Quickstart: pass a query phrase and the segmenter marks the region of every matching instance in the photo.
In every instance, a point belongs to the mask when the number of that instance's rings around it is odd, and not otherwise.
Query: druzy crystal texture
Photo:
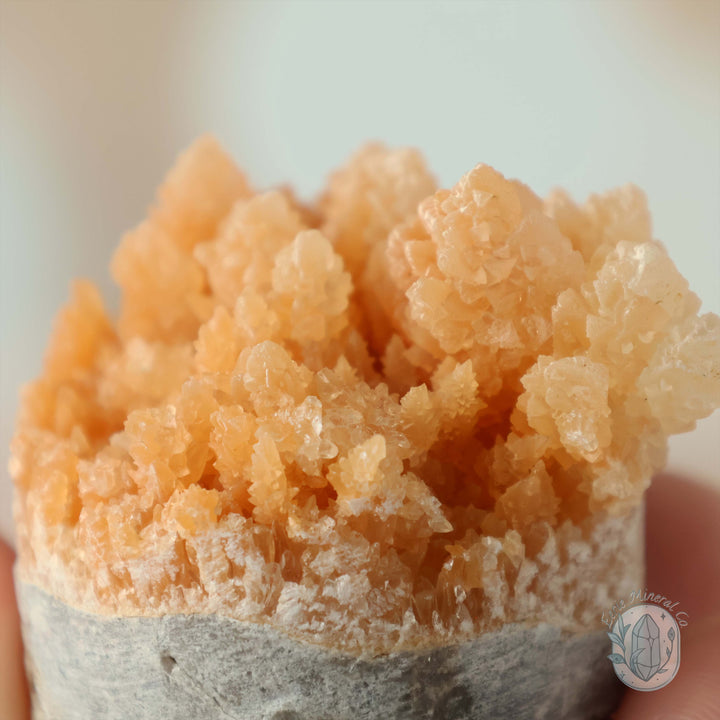
[[[370,144],[333,175],[316,204],[304,205],[287,188],[257,192],[213,139],[200,138],[167,176],[146,219],[122,239],[111,266],[122,295],[118,316],[110,317],[95,286],[79,281],[56,322],[41,377],[25,389],[11,456],[21,578],[84,610],[121,616],[203,612],[272,625],[298,638],[364,653],[455,641],[513,621],[550,621],[567,628],[594,627],[603,608],[628,591],[627,539],[653,472],[664,464],[667,434],[685,431],[720,404],[720,318],[698,314],[700,303],[653,235],[644,194],[627,186],[577,204],[562,191],[542,200],[524,185],[480,164],[449,190],[438,190],[419,153]]]

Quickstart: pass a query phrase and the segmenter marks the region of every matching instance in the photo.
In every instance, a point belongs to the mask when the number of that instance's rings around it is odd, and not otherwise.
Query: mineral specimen
[[[449,190],[438,190],[417,152],[369,145],[333,176],[315,208],[303,207],[287,189],[258,193],[212,139],[203,138],[185,152],[162,186],[147,219],[123,238],[111,266],[123,295],[117,322],[109,317],[93,284],[79,281],[56,324],[41,377],[25,389],[12,454],[20,579],[81,610],[121,617],[205,612],[268,625],[302,640],[366,656],[467,640],[511,622],[550,622],[563,629],[595,628],[603,608],[638,583],[638,534],[623,531],[665,455],[666,435],[687,430],[720,403],[720,318],[697,313],[701,304],[652,234],[644,195],[633,186],[592,197],[581,206],[559,191],[543,201],[526,187],[480,164]]]

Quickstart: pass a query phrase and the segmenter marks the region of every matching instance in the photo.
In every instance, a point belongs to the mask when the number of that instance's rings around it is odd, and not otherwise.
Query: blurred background
[[[411,2],[287,2],[107,0],[0,2],[0,535],[11,537],[10,482],[6,468],[19,386],[38,374],[54,313],[66,299],[71,278],[84,275],[99,283],[112,307],[118,298],[106,268],[121,234],[141,220],[155,189],[178,152],[200,133],[213,132],[247,172],[256,188],[290,181],[306,199],[314,197],[328,173],[368,138],[420,148],[445,187],[481,160],[543,193],[560,184],[578,198],[631,181],[647,192],[656,233],[709,311],[720,312],[720,2],[713,0]],[[720,485],[720,413],[671,441],[670,468]]]

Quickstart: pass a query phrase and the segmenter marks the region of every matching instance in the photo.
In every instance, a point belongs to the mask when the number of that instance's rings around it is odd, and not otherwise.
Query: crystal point
[[[657,672],[661,665],[660,648],[660,632],[658,626],[650,614],[645,613],[635,624],[632,631],[631,658],[631,669],[646,682]]]

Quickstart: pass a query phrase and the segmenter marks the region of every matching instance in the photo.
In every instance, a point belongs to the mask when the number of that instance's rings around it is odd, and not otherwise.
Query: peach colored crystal
[[[111,321],[93,284],[78,281],[55,326],[42,377],[25,389],[11,463],[15,484],[19,551],[23,576],[75,605],[105,613],[217,612],[241,619],[267,622],[314,641],[361,649],[383,649],[481,631],[505,620],[539,620],[556,612],[587,624],[604,592],[611,595],[622,564],[593,528],[621,528],[664,459],[667,433],[685,431],[720,403],[720,319],[698,314],[700,304],[652,234],[645,199],[633,186],[594,197],[581,207],[559,191],[543,202],[524,186],[480,164],[449,190],[437,190],[418,152],[368,145],[332,176],[316,207],[302,207],[287,189],[256,194],[213,139],[200,139],[179,161],[162,186],[149,218],[123,238],[111,266],[123,294],[117,323]]]

